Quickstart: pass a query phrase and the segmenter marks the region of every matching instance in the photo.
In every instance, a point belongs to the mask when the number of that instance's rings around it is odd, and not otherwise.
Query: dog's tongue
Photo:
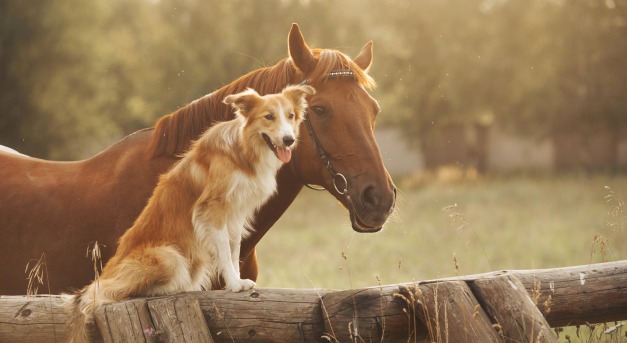
[[[277,148],[277,157],[284,163],[288,163],[291,159],[291,150],[286,148],[278,147]]]

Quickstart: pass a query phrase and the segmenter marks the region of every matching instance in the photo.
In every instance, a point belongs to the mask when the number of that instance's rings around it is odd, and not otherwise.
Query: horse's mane
[[[373,88],[375,84],[374,80],[348,57],[339,51],[326,49],[314,49],[312,52],[317,61],[316,67],[308,75],[304,75],[294,64],[291,58],[282,59],[276,65],[255,70],[222,87],[214,92],[204,96],[160,119],[155,126],[153,135],[148,147],[148,153],[152,156],[174,156],[183,153],[201,133],[216,122],[230,120],[234,115],[230,107],[221,102],[227,95],[240,92],[251,87],[261,95],[280,92],[287,85],[299,83],[306,79],[312,84],[325,81],[333,70],[350,70],[354,79],[360,84],[367,88]]]

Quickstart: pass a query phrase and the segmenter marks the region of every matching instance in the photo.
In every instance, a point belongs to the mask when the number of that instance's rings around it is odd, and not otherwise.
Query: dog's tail
[[[73,295],[66,294],[63,296],[64,304],[68,314],[67,327],[67,343],[90,343],[94,328],[94,313],[103,303],[98,287],[98,283],[94,282]]]

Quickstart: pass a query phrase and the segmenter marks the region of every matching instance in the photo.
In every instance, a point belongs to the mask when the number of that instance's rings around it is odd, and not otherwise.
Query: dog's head
[[[254,90],[250,88],[243,92],[227,96],[224,100],[224,104],[229,104],[236,110],[236,114],[245,119],[244,133],[248,136],[257,137],[265,142],[268,148],[272,150],[278,159],[284,163],[289,162],[298,137],[300,124],[304,118],[307,103],[305,99],[307,95],[312,95],[316,92],[313,87],[305,85],[292,85],[285,88],[280,93],[261,96]]]

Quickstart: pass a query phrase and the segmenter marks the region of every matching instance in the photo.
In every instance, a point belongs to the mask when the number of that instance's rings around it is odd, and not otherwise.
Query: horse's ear
[[[293,24],[288,36],[288,49],[289,55],[298,69],[305,74],[313,70],[316,64],[316,60],[306,43],[299,28],[298,24],[294,23]]]
[[[372,64],[373,56],[373,42],[369,41],[361,50],[360,52],[353,60],[361,69],[367,72]]]
[[[249,113],[262,99],[260,95],[254,90],[249,87],[247,90],[240,93],[229,95],[224,98],[223,102],[228,105],[230,104],[236,111],[238,113],[245,117],[247,117]]]

